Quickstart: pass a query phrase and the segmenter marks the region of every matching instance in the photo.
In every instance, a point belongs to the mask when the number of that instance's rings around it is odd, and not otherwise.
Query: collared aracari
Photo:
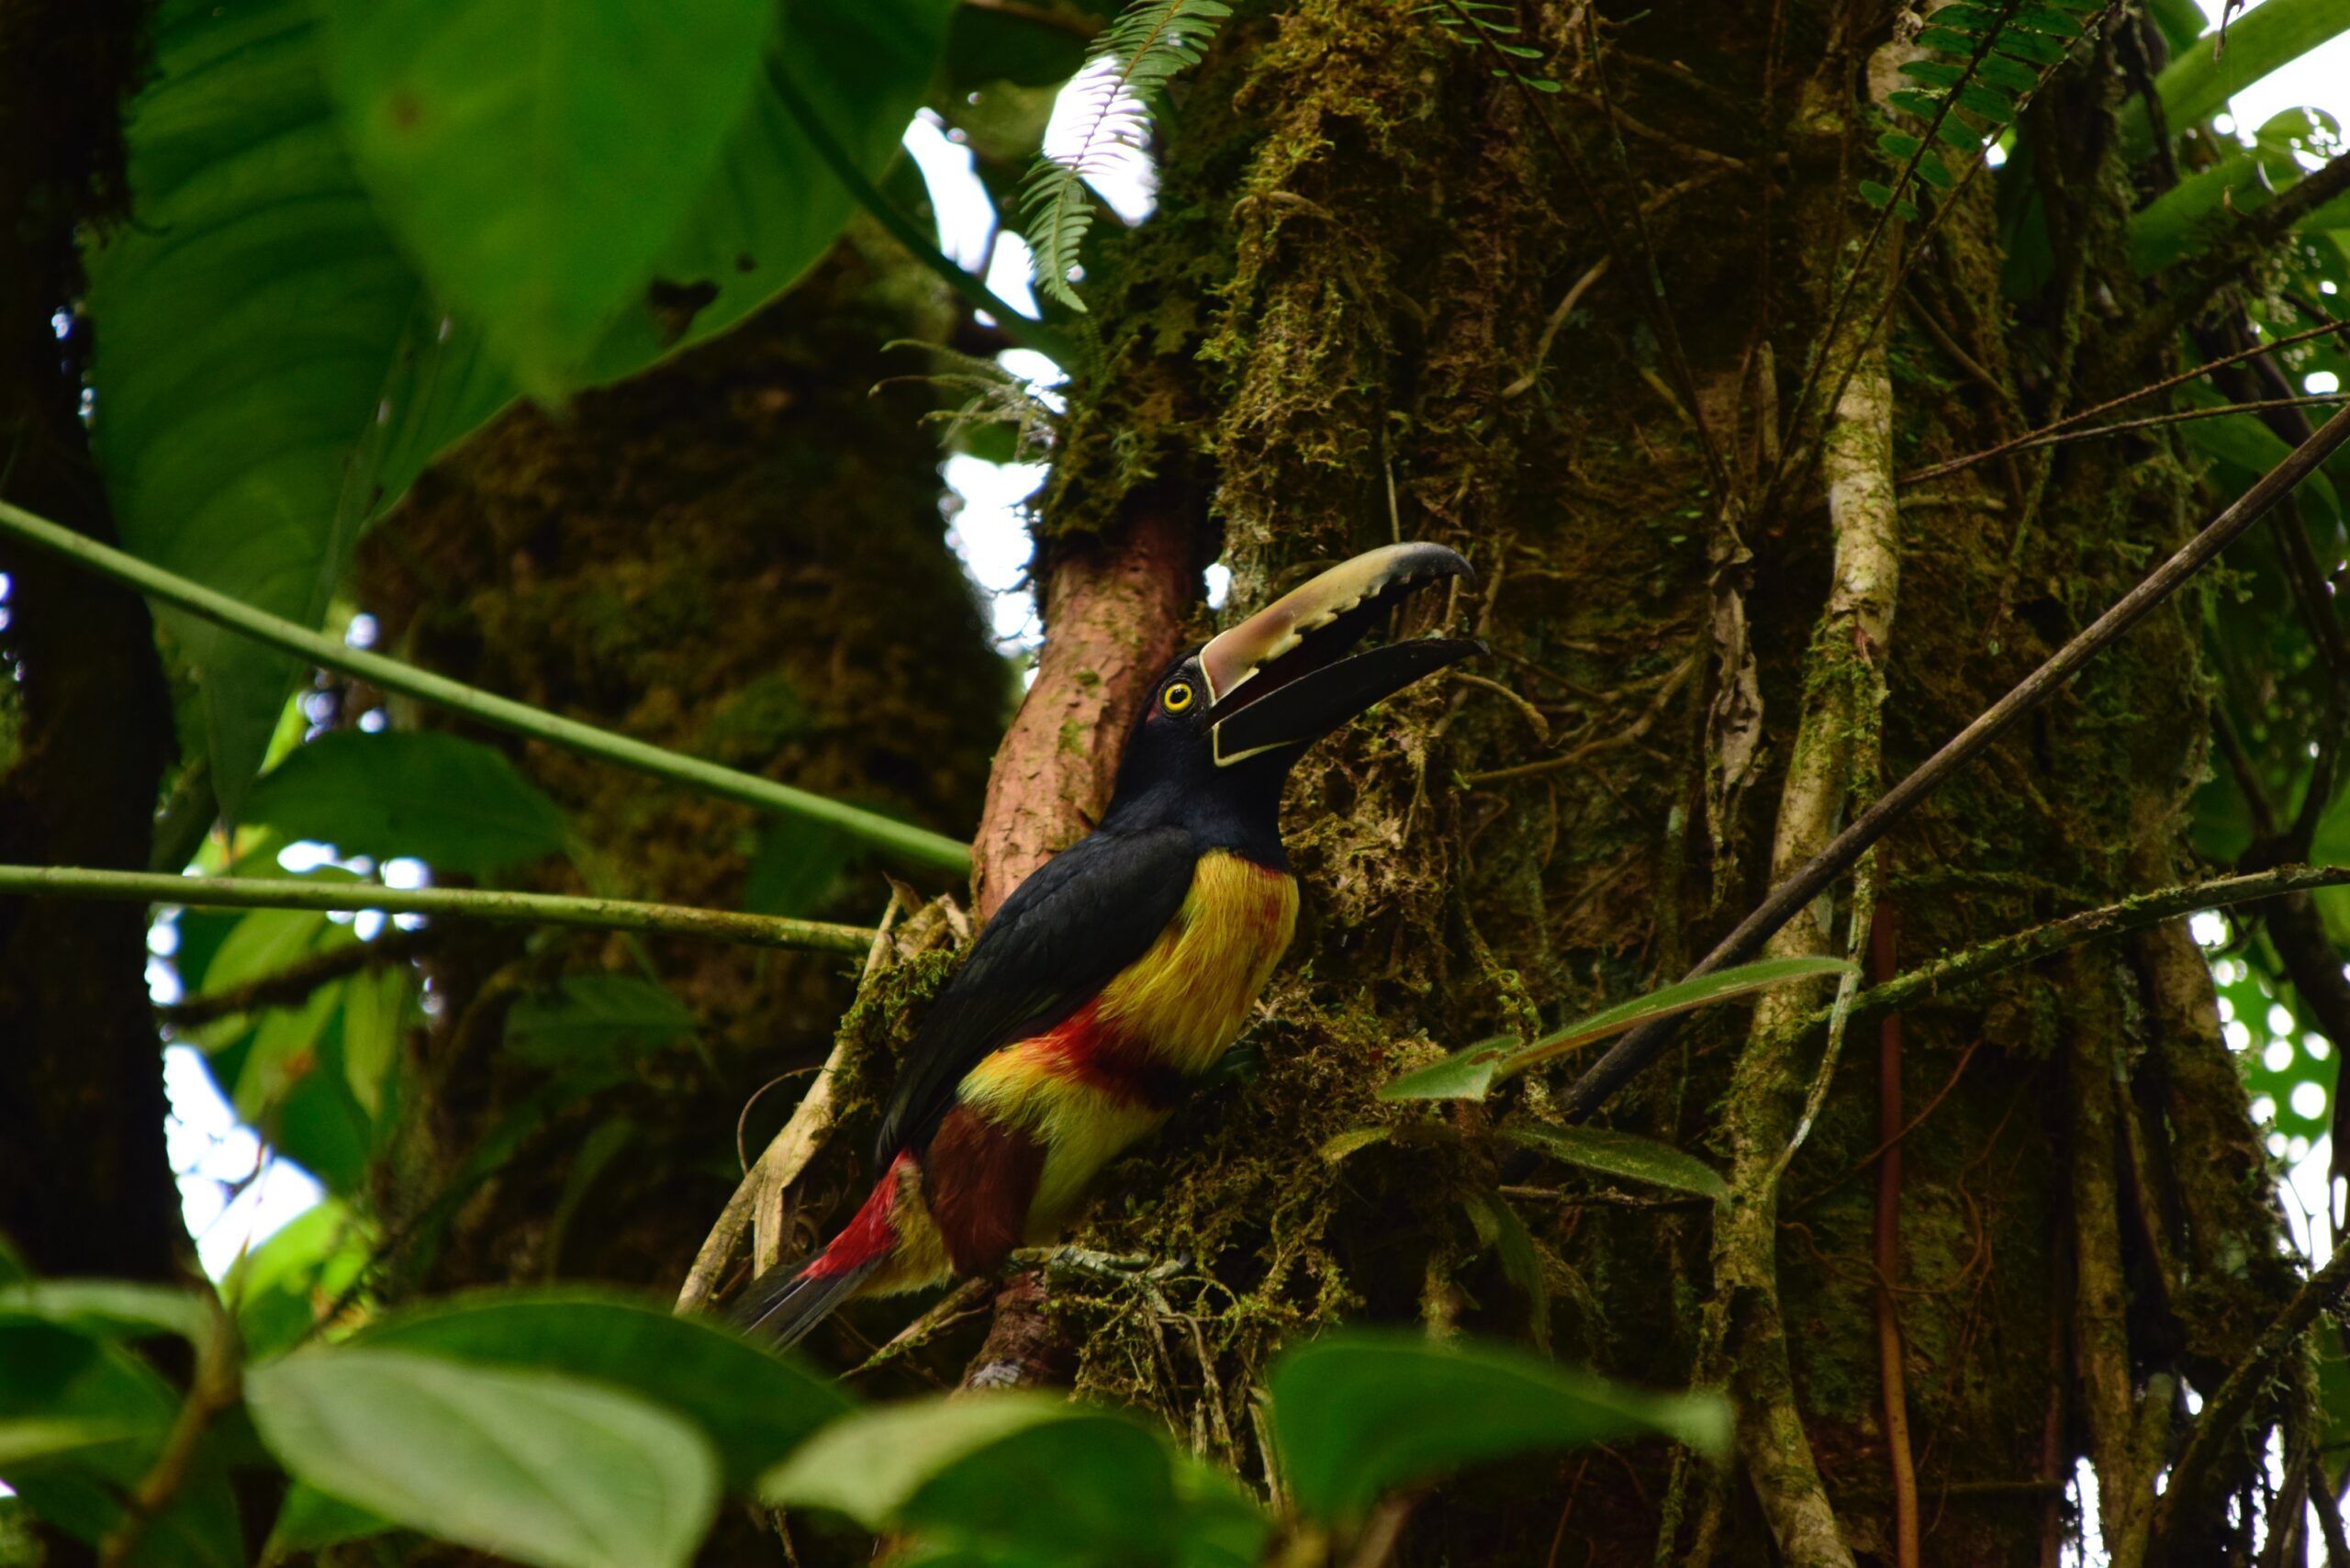
[[[1427,636],[1350,652],[1404,596],[1449,578],[1475,579],[1460,554],[1416,542],[1374,550],[1326,572],[1176,660],[1157,680],[1128,738],[1111,801],[1097,828],[1023,881],[988,924],[910,1043],[877,1137],[878,1183],[849,1224],[819,1253],[754,1280],[735,1308],[744,1325],[790,1344],[852,1295],[901,1291],[997,1270],[1015,1248],[1056,1236],[1101,1168],[1160,1125],[1232,1043],[1292,936],[1299,899],[1279,830],[1280,796],[1291,768],[1312,744],[1419,678],[1483,650],[1478,642]]]

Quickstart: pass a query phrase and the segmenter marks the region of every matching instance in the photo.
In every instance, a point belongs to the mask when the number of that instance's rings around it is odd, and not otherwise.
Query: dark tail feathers
[[[733,1307],[734,1317],[744,1331],[769,1337],[785,1347],[798,1342],[893,1257],[899,1239],[892,1221],[900,1180],[912,1169],[912,1156],[901,1153],[890,1166],[850,1223],[815,1257],[773,1269],[752,1282]]]
[[[784,1347],[794,1345],[856,1293],[857,1287],[887,1260],[885,1253],[856,1265],[825,1273],[813,1271],[822,1264],[826,1254],[819,1253],[815,1258],[779,1266],[755,1279],[731,1308],[736,1323],[745,1332],[767,1338]]]

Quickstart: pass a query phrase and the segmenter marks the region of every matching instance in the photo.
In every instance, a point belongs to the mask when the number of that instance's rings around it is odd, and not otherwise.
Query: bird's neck
[[[1121,788],[1114,795],[1096,831],[1107,833],[1134,833],[1178,826],[1191,834],[1199,852],[1225,851],[1270,869],[1286,872],[1290,867],[1280,834],[1280,795],[1286,770],[1281,773],[1237,773],[1204,780],[1163,780],[1136,788]]]

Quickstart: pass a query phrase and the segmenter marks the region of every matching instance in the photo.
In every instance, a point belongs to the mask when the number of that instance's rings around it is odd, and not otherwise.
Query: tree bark
[[[160,1045],[147,1002],[146,914],[139,906],[0,902],[0,1231],[39,1271],[169,1279],[179,1271],[187,1243],[164,1148]],[[121,197],[119,115],[143,62],[144,5],[118,3],[15,5],[0,16],[0,484],[10,500],[109,543],[115,536],[80,417],[86,326],[73,314],[80,285],[78,227],[118,218]],[[8,580],[0,656],[0,860],[144,870],[162,775],[172,756],[172,718],[151,621],[140,599],[25,549],[0,549],[0,571]]]
[[[2146,551],[2174,547],[2204,501],[2161,437],[2056,448],[2029,492],[1976,471],[1895,497],[1889,473],[1992,444],[2027,417],[2116,395],[2168,368],[2154,352],[2118,358],[2102,320],[2143,301],[2114,207],[2105,43],[2036,101],[2054,274],[2040,295],[2009,304],[1986,191],[1964,194],[1923,247],[1885,252],[1886,274],[1838,303],[1873,214],[1852,188],[1871,169],[1870,56],[1895,36],[1896,7],[1866,6],[1834,28],[1818,7],[1521,8],[1560,94],[1521,92],[1427,12],[1304,0],[1229,24],[1187,88],[1152,222],[1088,261],[1106,368],[1079,391],[1046,496],[1048,535],[1106,532],[1163,487],[1203,497],[1244,610],[1331,560],[1400,535],[1462,548],[1486,580],[1449,615],[1491,640],[1505,699],[1467,681],[1410,694],[1308,758],[1285,811],[1308,913],[1256,1030],[1261,1071],[1195,1106],[1109,1178],[1075,1244],[1124,1257],[1192,1260],[1183,1279],[1061,1291],[1049,1305],[1087,1391],[1150,1407],[1260,1478],[1247,1400],[1278,1346],[1345,1316],[1523,1335],[1547,1291],[1559,1355],[1660,1386],[1724,1380],[1750,1432],[1736,1485],[1639,1446],[1612,1456],[1624,1484],[1550,1501],[1540,1465],[1444,1487],[1412,1511],[1394,1562],[1542,1562],[1557,1531],[1563,1561],[1870,1559],[1896,1539],[1876,1320],[1875,1194],[1854,1173],[1880,1140],[1871,1074],[1823,1069],[1813,1047],[1740,1061],[1737,1010],[1707,1014],[1609,1110],[1613,1126],[1779,1172],[1733,1250],[1764,1271],[1742,1285],[1704,1214],[1608,1206],[1572,1171],[1516,1163],[1485,1136],[1497,1117],[1543,1114],[1554,1085],[1537,1080],[1449,1118],[1460,1139],[1389,1139],[1331,1163],[1314,1152],[1350,1127],[1429,1116],[1374,1101],[1379,1081],[1443,1047],[1591,1010],[1669,979],[1767,888],[1774,836],[1796,850],[1930,751],[2132,583]],[[2275,1215],[2242,1172],[2256,1150],[2193,945],[2173,928],[2134,966],[2109,947],[1934,996],[1903,1018],[1903,1099],[1932,1109],[1902,1141],[1899,1307],[1927,1562],[2035,1561],[2044,1511],[1986,1502],[2007,1485],[2036,1495],[2085,1451],[2117,1467],[2119,1521],[2138,1540],[2171,1377],[2204,1389],[2282,1302]],[[2205,722],[2193,600],[2157,614],[1923,809],[1878,852],[1877,899],[1899,916],[1907,964],[2177,878]],[[2052,1323],[2097,1398],[2048,1454]],[[1476,1211],[1516,1202],[1543,1260],[1539,1282],[1505,1268]],[[1856,912],[1841,892],[1817,912],[1816,946],[1844,952]],[[1715,1313],[1740,1352],[1704,1355]],[[2212,1495],[2255,1483],[2244,1454]]]

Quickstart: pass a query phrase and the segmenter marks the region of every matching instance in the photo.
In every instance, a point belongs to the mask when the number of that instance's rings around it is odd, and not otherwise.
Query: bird
[[[796,1343],[847,1300],[994,1273],[1016,1249],[1057,1237],[1101,1169],[1165,1122],[1237,1037],[1294,934],[1300,894],[1280,834],[1280,796],[1292,768],[1312,745],[1419,679],[1485,650],[1476,639],[1417,636],[1352,651],[1407,596],[1453,579],[1476,583],[1468,561],[1443,545],[1414,542],[1377,548],[1332,567],[1177,658],[1157,678],[1125,740],[1111,798],[1095,828],[1025,878],[983,927],[906,1047],[876,1137],[877,1183],[849,1222],[820,1250],[753,1279],[733,1308],[738,1326],[781,1345]]]

